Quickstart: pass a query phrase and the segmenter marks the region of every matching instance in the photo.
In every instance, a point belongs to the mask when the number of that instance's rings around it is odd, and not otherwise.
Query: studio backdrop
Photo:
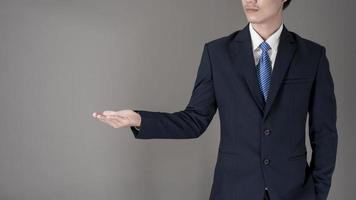
[[[91,114],[96,111],[130,109],[172,112],[183,110],[189,101],[201,56],[204,43],[227,35],[244,27],[247,23],[239,0],[17,0],[0,0],[0,200],[207,200],[210,192],[220,136],[219,114],[215,115],[207,130],[199,138],[183,140],[140,140],[134,138],[129,128],[114,129],[94,119]],[[334,82],[337,102],[339,142],[336,167],[329,196],[330,200],[355,199],[356,169],[355,121],[356,103],[354,76],[356,70],[354,60],[356,51],[354,17],[355,1],[315,0],[296,0],[284,12],[284,23],[288,29],[325,46]],[[306,143],[310,153],[309,139]]]

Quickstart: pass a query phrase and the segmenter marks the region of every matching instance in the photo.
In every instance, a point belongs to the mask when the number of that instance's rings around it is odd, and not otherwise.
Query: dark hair
[[[283,10],[288,7],[291,1],[292,0],[286,0],[288,1],[284,2],[283,6]]]

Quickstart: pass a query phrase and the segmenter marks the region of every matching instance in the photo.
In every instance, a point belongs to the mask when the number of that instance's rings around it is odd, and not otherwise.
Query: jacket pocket
[[[306,159],[307,154],[306,150],[305,152],[299,153],[288,157],[288,159],[289,161],[302,159]]]
[[[288,77],[283,79],[283,83],[305,83],[312,82],[313,80],[313,78],[311,77]]]

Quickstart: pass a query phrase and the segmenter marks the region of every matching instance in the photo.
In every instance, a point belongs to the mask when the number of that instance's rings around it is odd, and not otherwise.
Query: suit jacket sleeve
[[[217,105],[214,92],[212,68],[207,44],[205,44],[199,66],[193,90],[188,104],[184,110],[172,113],[141,110],[133,110],[141,115],[141,124],[138,130],[131,126],[131,129],[135,137],[141,139],[163,138],[170,139],[180,139],[197,138],[205,131],[217,110]]]
[[[313,86],[311,100],[309,106],[309,134],[312,150],[312,156],[310,164],[312,174],[315,185],[315,191],[317,196],[317,200],[326,200],[328,195],[331,184],[332,175],[335,167],[337,150],[338,136],[336,125],[336,117],[337,119],[336,103],[333,80],[330,72],[328,59],[326,58],[325,47],[322,47],[321,55],[318,68]]]

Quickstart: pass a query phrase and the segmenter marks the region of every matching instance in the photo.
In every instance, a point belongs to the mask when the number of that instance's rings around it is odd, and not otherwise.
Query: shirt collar
[[[283,27],[283,20],[278,30],[273,33],[266,41],[270,46],[272,50],[277,50],[277,45],[278,47],[280,37]],[[249,23],[249,27],[252,43],[253,51],[254,51],[258,49],[260,44],[264,41],[262,37],[254,30],[251,23]]]

